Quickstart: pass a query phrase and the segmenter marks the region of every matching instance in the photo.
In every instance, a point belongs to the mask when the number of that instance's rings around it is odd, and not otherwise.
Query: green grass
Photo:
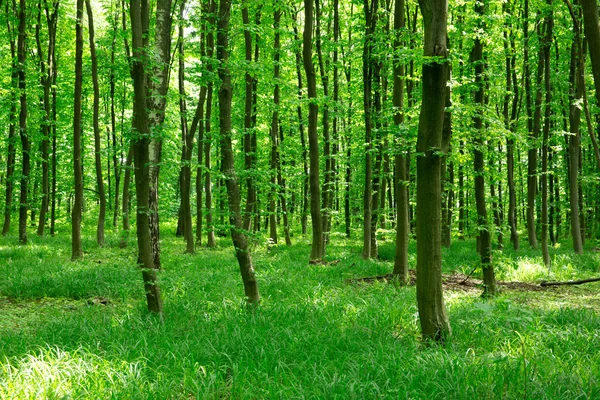
[[[84,261],[72,263],[68,234],[46,239],[32,236],[30,246],[17,246],[15,236],[0,238],[0,398],[5,399],[198,399],[329,398],[541,399],[600,399],[600,284],[538,292],[505,292],[495,300],[483,301],[476,292],[446,292],[446,301],[454,335],[445,347],[427,346],[420,342],[414,287],[399,287],[389,284],[345,284],[346,279],[390,273],[392,266],[393,242],[382,242],[380,251],[383,261],[365,261],[360,258],[360,243],[335,236],[328,248],[327,260],[341,260],[335,265],[308,266],[309,240],[296,234],[291,249],[282,244],[268,248],[258,239],[253,254],[263,299],[260,308],[250,313],[243,307],[242,286],[230,241],[220,237],[217,250],[200,249],[196,255],[183,254],[185,247],[167,225],[163,230],[161,286],[165,305],[165,323],[161,325],[146,313],[141,276],[135,265],[135,246],[118,250],[118,234],[110,234],[107,247],[100,249],[93,243],[93,232],[86,232]],[[543,266],[539,252],[526,249],[493,254],[500,279],[534,282],[544,279],[567,279],[599,275],[600,254],[589,251],[581,256],[572,256],[566,244],[552,251],[554,264],[550,272]],[[444,251],[444,271],[469,273],[477,263],[473,240],[466,240]],[[106,306],[93,299],[108,299]],[[410,259],[414,266],[414,242]]]

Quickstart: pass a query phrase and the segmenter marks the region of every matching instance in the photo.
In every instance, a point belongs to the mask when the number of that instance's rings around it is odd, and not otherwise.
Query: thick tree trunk
[[[433,62],[422,65],[422,100],[417,143],[417,300],[422,334],[425,339],[441,342],[450,334],[451,330],[445,308],[443,297],[441,266],[441,176],[441,157],[438,153],[442,146],[442,134],[444,114],[446,86],[448,75],[446,39],[447,33],[447,0],[422,0],[419,1],[424,23],[424,56],[442,58],[441,62]]]
[[[73,125],[74,129],[73,150],[74,183],[75,195],[75,200],[72,212],[72,252],[71,257],[73,261],[83,257],[83,252],[81,238],[81,227],[83,194],[82,157],[81,153],[82,115],[82,65],[83,43],[83,0],[77,0],[76,35],[75,85],[74,104],[74,120]]]
[[[221,167],[227,189],[230,210],[231,235],[243,282],[247,302],[251,305],[257,305],[260,300],[259,292],[247,238],[243,230],[243,222],[241,208],[241,195],[235,171],[235,163],[232,145],[231,112],[232,94],[233,93],[228,62],[228,41],[231,4],[230,0],[221,0],[219,6],[219,13],[217,37],[217,58],[219,62],[218,74],[221,80],[219,91],[220,144],[222,159]]]
[[[307,83],[309,103],[309,122],[308,127],[310,170],[309,175],[310,197],[310,208],[312,220],[312,242],[310,258],[310,262],[321,262],[325,254],[325,246],[323,234],[323,228],[320,199],[319,162],[319,151],[317,130],[318,118],[318,111],[316,87],[316,75],[312,59],[312,40],[313,18],[314,0],[304,0],[305,8],[305,12],[303,40],[303,57],[304,67],[307,78]]]
[[[93,119],[94,141],[96,180],[99,199],[99,209],[96,240],[99,246],[103,246],[105,241],[104,237],[104,233],[106,210],[106,204],[107,204],[102,173],[101,146],[100,138],[99,115],[99,110],[100,94],[98,80],[98,66],[95,45],[93,15],[90,0],[86,0],[86,5],[89,28],[89,35],[90,49],[92,68],[92,77],[94,97],[93,102]]]
[[[147,65],[149,22],[149,4],[147,0],[132,0],[130,6],[133,54],[132,71],[134,86],[134,102],[133,125],[136,134],[133,144],[134,154],[137,212],[138,263],[141,267],[146,294],[148,310],[162,318],[163,312],[162,300],[157,280],[157,271],[160,267],[156,246],[158,237],[152,238],[157,232],[157,226],[151,227],[151,218],[157,212],[152,206],[150,188],[152,181],[152,168],[157,174],[156,167],[151,165],[151,161],[156,161],[157,153],[152,156],[150,147],[153,129],[157,129],[160,124],[166,102],[162,99],[147,99],[148,95],[165,95],[168,82],[166,78],[169,58],[171,21],[171,0],[158,0],[157,6],[156,49],[160,57],[161,64],[156,71],[149,71]]]

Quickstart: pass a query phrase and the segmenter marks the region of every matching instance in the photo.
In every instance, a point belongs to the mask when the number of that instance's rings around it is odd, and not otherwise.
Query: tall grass
[[[224,238],[216,250],[199,249],[196,255],[183,254],[184,244],[163,229],[163,270],[160,274],[166,318],[162,325],[146,314],[141,280],[133,248],[118,250],[116,233],[109,246],[100,250],[91,240],[84,243],[87,254],[82,262],[71,263],[68,237],[35,238],[30,246],[14,246],[16,237],[0,238],[0,398],[28,399],[49,398],[183,399],[342,398],[438,398],[443,399],[508,398],[551,399],[600,398],[599,284],[541,292],[506,292],[493,301],[482,301],[476,292],[447,292],[446,299],[454,334],[445,347],[428,347],[420,342],[414,287],[399,287],[385,283],[347,284],[346,279],[389,273],[392,267],[393,243],[381,245],[382,261],[362,261],[358,243],[335,237],[328,248],[327,260],[341,260],[336,264],[308,266],[308,240],[296,234],[294,246],[267,246],[258,238],[253,252],[263,301],[257,310],[249,312],[243,306],[241,278],[229,241]],[[548,270],[539,267],[542,258],[534,251],[495,253],[495,257],[502,279],[547,280]],[[551,277],[587,276],[598,272],[598,255],[590,252],[576,258],[561,248],[555,250]],[[470,272],[477,262],[473,241],[457,242],[443,254],[445,272]],[[107,299],[106,305],[93,299]]]

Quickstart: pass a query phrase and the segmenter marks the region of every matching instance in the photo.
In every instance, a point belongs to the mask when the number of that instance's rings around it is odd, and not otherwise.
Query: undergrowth
[[[420,341],[414,287],[401,287],[385,283],[346,284],[347,279],[390,273],[393,265],[393,242],[382,242],[379,261],[361,260],[359,242],[335,236],[328,247],[327,260],[340,262],[323,265],[308,265],[309,240],[296,233],[292,248],[256,239],[253,254],[262,298],[261,307],[249,313],[243,306],[241,279],[229,239],[220,237],[217,249],[199,249],[195,255],[184,254],[185,245],[163,227],[162,258],[164,268],[159,277],[165,305],[165,324],[160,324],[145,312],[144,295],[133,242],[128,249],[118,249],[118,234],[111,235],[105,248],[98,248],[91,239],[94,232],[86,232],[84,261],[71,262],[69,236],[31,238],[31,245],[17,246],[15,236],[0,238],[0,398],[15,399],[63,398],[100,399],[215,399],[310,398],[314,399],[415,398],[457,399],[490,398],[551,399],[600,398],[600,315],[599,284],[534,292],[505,291],[496,299],[483,301],[476,292],[445,292],[453,334],[445,347],[427,346]],[[530,250],[494,252],[494,262],[500,279],[536,282],[546,278],[560,280],[597,275],[600,255],[589,250],[582,256],[573,256],[566,246],[553,249],[553,268],[543,268],[540,253]],[[444,253],[444,273],[479,274],[473,240],[456,241]],[[414,268],[414,245],[411,241],[410,263]]]

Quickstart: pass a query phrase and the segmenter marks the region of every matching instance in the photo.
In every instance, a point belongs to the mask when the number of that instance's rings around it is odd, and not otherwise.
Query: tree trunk
[[[160,236],[158,205],[158,180],[162,155],[162,132],[166,106],[170,72],[171,31],[172,23],[172,0],[160,0],[156,1],[155,39],[153,45],[153,54],[156,59],[152,63],[148,72],[152,75],[150,79],[146,79],[147,96],[146,94],[148,124],[150,136],[149,149],[149,222],[152,253],[155,267],[161,269],[159,240]],[[143,4],[147,1],[142,0]]]
[[[257,305],[261,301],[247,238],[243,230],[243,224],[241,208],[241,196],[235,170],[235,163],[232,145],[231,112],[232,95],[233,91],[228,61],[228,47],[229,23],[231,8],[231,0],[221,0],[219,6],[219,12],[217,38],[217,58],[219,62],[218,73],[221,80],[221,85],[218,92],[219,100],[220,144],[222,159],[221,166],[227,189],[230,210],[231,235],[243,282],[247,302],[251,305]]]
[[[150,191],[151,181],[151,151],[150,147],[152,128],[156,128],[160,119],[160,114],[164,115],[165,102],[154,102],[147,99],[148,94],[156,94],[151,88],[157,88],[158,92],[167,87],[158,88],[153,85],[165,83],[167,72],[159,67],[159,72],[154,73],[146,67],[149,41],[149,4],[147,0],[132,0],[130,6],[133,55],[134,110],[133,117],[133,127],[136,133],[133,144],[135,171],[137,213],[138,263],[141,268],[145,288],[148,310],[157,315],[162,319],[163,311],[162,299],[157,281],[157,271],[160,267],[156,257],[160,255],[153,246],[152,231],[156,234],[156,230],[151,228],[151,216],[157,210],[152,208]],[[170,14],[171,0],[158,0],[157,7],[156,48],[162,57],[160,61],[166,64],[164,68],[168,65],[169,49],[170,45],[161,46],[163,40],[170,40],[171,19]],[[168,37],[163,36],[165,31],[169,33]],[[152,79],[158,83],[151,84]],[[158,157],[154,153],[154,160]]]
[[[212,185],[211,172],[211,145],[212,141],[211,128],[212,109],[213,87],[212,80],[208,82],[207,89],[206,110],[204,120],[204,140],[202,144],[204,149],[204,172],[205,184],[204,188],[205,194],[205,199],[207,239],[207,247],[211,248],[216,246],[216,241],[214,232],[213,215]],[[214,53],[214,34],[211,27],[207,34],[206,45],[207,59],[212,60]],[[216,18],[209,16],[208,22],[208,26],[213,26]],[[213,72],[213,67],[211,62],[207,67],[210,76]],[[216,0],[214,3],[212,15],[216,13]]]
[[[323,227],[324,243],[327,244],[328,240],[331,210],[332,189],[331,148],[330,125],[329,109],[328,100],[322,103],[323,156],[325,163],[324,178],[322,196],[322,202],[321,206]],[[321,11],[321,2],[324,0],[315,0],[316,22],[315,26],[316,36],[315,40],[316,44],[320,75],[323,88],[323,94],[326,99],[329,99],[329,87],[328,62],[324,60],[322,48],[321,25],[322,12]]]
[[[298,46],[295,52],[296,62],[296,71],[298,86],[298,101],[297,112],[300,138],[302,150],[302,162],[303,166],[302,187],[302,194],[301,227],[302,234],[306,236],[307,230],[307,225],[309,194],[309,175],[307,159],[308,159],[308,154],[306,146],[306,141],[304,129],[304,122],[301,102],[303,97],[302,90],[302,75],[301,71],[302,65],[302,61],[301,48]],[[299,40],[299,35],[297,25],[294,23],[294,38],[297,43]],[[296,16],[293,21],[296,21]]]
[[[550,69],[550,48],[552,39],[553,23],[552,12],[546,16],[546,35],[543,46],[544,56],[544,72],[545,94],[545,110],[543,134],[542,153],[541,189],[542,193],[542,208],[541,212],[542,222],[542,236],[541,240],[542,244],[542,253],[544,262],[547,267],[550,267],[551,260],[550,260],[548,244],[548,229],[549,223],[548,218],[548,155],[550,126],[551,100]],[[551,0],[547,0],[547,4],[551,10]]]
[[[254,89],[257,79],[250,72],[249,66],[251,65],[253,48],[252,41],[252,36],[248,6],[245,3],[242,12],[242,16],[244,25],[245,61],[249,64],[245,74],[245,93],[244,126],[244,137],[243,141],[244,151],[244,164],[247,176],[246,181],[247,194],[243,225],[245,230],[250,230],[252,219],[252,215],[257,202],[254,181],[256,178],[255,163],[256,157],[253,148],[253,136],[255,136],[253,123],[254,105]]]
[[[43,91],[43,95],[44,119],[41,125],[42,131],[42,141],[41,145],[42,161],[42,195],[37,232],[38,236],[43,236],[45,228],[49,203],[49,167],[48,163],[49,159],[49,142],[51,127],[51,97],[50,95],[52,83],[52,61],[54,57],[54,53],[56,33],[56,6],[53,6],[51,15],[46,4],[46,10],[48,30],[48,52],[46,60],[44,62],[40,36],[42,7],[38,9],[38,18],[36,28],[36,38],[40,69],[40,78]]]
[[[133,160],[133,145],[130,144],[128,147],[129,148],[124,169],[123,189],[122,202],[122,230],[119,248],[126,248],[128,244],[129,234],[130,228],[129,209],[130,193],[129,189],[131,178],[131,171]]]
[[[509,132],[506,147],[507,181],[509,196],[508,223],[511,231],[510,238],[514,250],[519,250],[519,238],[516,220],[517,215],[516,206],[517,203],[514,176],[514,151],[515,141],[513,137],[516,127],[516,122],[519,99],[519,87],[514,69],[516,66],[516,56],[514,52],[514,40],[510,24],[507,21],[507,27],[504,33],[505,42],[504,46],[506,61],[506,93],[504,98],[503,113],[505,129]],[[509,6],[505,5],[505,12],[509,15]],[[509,48],[509,43],[512,49],[512,56]],[[512,104],[510,98],[512,89]]]
[[[325,254],[325,245],[323,235],[323,228],[320,199],[319,162],[319,151],[317,131],[318,117],[318,111],[316,87],[316,75],[312,59],[312,40],[313,18],[314,0],[304,0],[305,8],[304,30],[303,37],[303,59],[304,67],[307,78],[307,83],[309,103],[309,122],[308,127],[310,170],[309,175],[310,197],[310,208],[312,220],[312,242],[310,258],[310,262],[321,262]]]
[[[181,175],[181,198],[182,218],[183,232],[186,243],[186,253],[194,254],[195,250],[195,244],[192,224],[191,205],[191,160],[194,141],[195,131],[194,127],[197,127],[197,119],[192,122],[193,128],[188,132],[186,115],[187,109],[186,102],[185,79],[184,26],[183,20],[186,4],[186,0],[180,2],[178,36],[179,34],[179,71],[178,69],[180,102],[181,124],[183,143],[183,155]]]
[[[9,124],[9,131],[7,151],[7,158],[5,203],[4,216],[2,235],[7,235],[10,230],[13,195],[13,186],[14,172],[16,153],[15,147],[16,133],[16,122],[14,117],[17,113],[17,108],[18,98],[17,94],[19,89],[19,74],[17,64],[16,45],[10,21],[7,17],[7,29],[10,40],[11,66],[12,67],[11,80],[11,100]],[[6,6],[6,14],[9,15],[9,4],[7,1]]]
[[[100,207],[98,216],[97,233],[96,238],[99,246],[103,246],[105,241],[104,237],[104,233],[106,209],[107,204],[102,173],[101,146],[100,138],[99,115],[99,108],[100,94],[98,80],[98,69],[95,45],[93,17],[90,0],[86,0],[86,5],[89,28],[89,35],[90,49],[92,68],[92,77],[94,97],[93,104],[93,119],[94,141],[95,163],[97,188],[99,197]]]
[[[81,238],[81,228],[83,193],[82,160],[81,147],[82,123],[82,66],[83,44],[83,0],[77,0],[76,35],[75,85],[74,104],[74,120],[73,125],[74,129],[73,156],[74,178],[75,200],[72,212],[72,260],[77,260],[83,258],[83,252]]]
[[[395,176],[396,210],[396,242],[393,274],[398,277],[399,281],[403,284],[408,283],[408,242],[410,229],[408,215],[408,209],[409,203],[407,187],[409,177],[406,153],[405,149],[401,149],[401,152],[397,153],[394,160]],[[399,128],[404,122],[404,85],[405,69],[404,64],[396,62],[393,69],[393,104],[396,110],[394,114],[394,123]],[[405,27],[404,9],[405,5],[405,0],[396,0],[394,12],[394,50],[397,51],[402,45],[400,38],[401,32]],[[406,146],[406,138],[399,137],[399,141]]]
[[[484,73],[483,44],[480,38],[476,37],[471,54],[471,58],[475,67],[475,82],[476,88],[474,102],[476,106],[475,115],[473,120],[476,137],[474,139],[474,159],[475,193],[477,213],[478,216],[477,225],[479,236],[479,246],[484,282],[484,291],[483,296],[495,296],[498,292],[495,278],[494,269],[491,263],[491,234],[487,214],[485,190],[484,163],[483,117],[485,106],[485,99],[484,92],[485,88],[484,77]],[[477,3],[474,8],[479,19],[485,18],[485,9],[486,5],[483,3]],[[485,30],[483,22],[479,22],[480,28]]]
[[[446,38],[447,34],[447,0],[419,0],[424,24],[424,57],[434,56],[439,61],[423,64],[422,71],[422,100],[418,132],[417,149],[417,300],[422,334],[425,339],[443,342],[451,332],[443,298],[441,262],[441,176],[441,157],[438,153],[442,146],[442,136],[445,102],[446,85],[448,77]]]
[[[372,61],[374,34],[376,23],[376,16],[378,8],[378,0],[371,0],[370,5],[368,0],[364,0],[365,26],[365,41],[363,51],[363,96],[365,127],[365,180],[363,206],[363,246],[362,257],[366,259],[371,258],[372,214],[373,207],[372,202],[372,179],[372,152],[373,148],[372,141],[372,93],[371,93],[373,74]]]

